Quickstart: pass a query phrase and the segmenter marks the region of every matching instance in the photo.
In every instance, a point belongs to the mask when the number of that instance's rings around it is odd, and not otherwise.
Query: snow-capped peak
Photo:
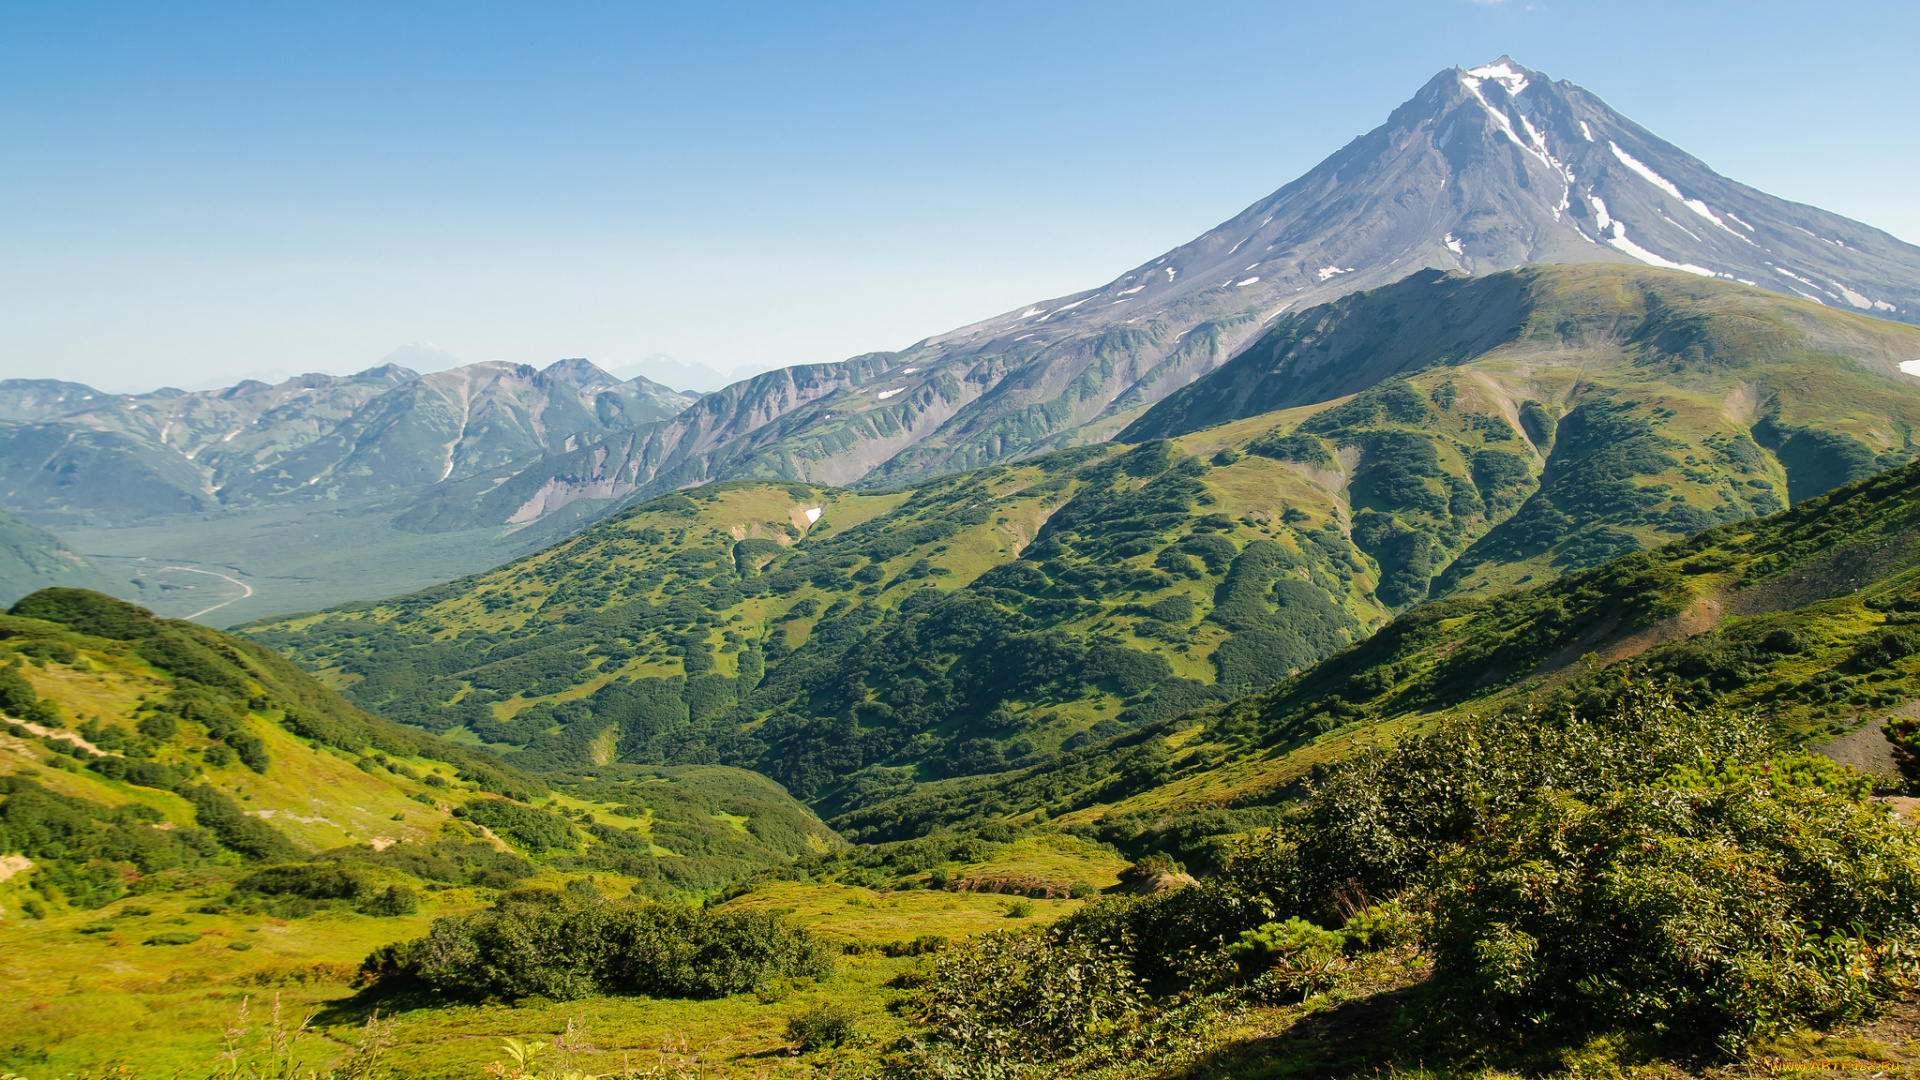
[[[1509,96],[1517,97],[1528,86],[1529,81],[1524,70],[1518,68],[1508,57],[1503,57],[1495,62],[1466,70],[1465,75],[1475,80],[1490,80],[1500,83],[1506,90]]]

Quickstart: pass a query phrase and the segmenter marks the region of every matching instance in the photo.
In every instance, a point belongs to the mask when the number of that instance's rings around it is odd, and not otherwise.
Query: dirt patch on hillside
[[[1895,749],[1886,737],[1883,724],[1871,721],[1856,730],[1829,740],[1808,745],[1809,751],[1865,773],[1896,779],[1901,775]]]
[[[1787,610],[1856,592],[1861,584],[1874,582],[1913,564],[1915,543],[1920,540],[1920,531],[1908,530],[1885,544],[1845,545],[1796,569],[1730,595],[1727,606],[1736,615],[1749,616]]]
[[[1724,605],[1716,595],[1697,596],[1680,614],[1646,627],[1621,633],[1624,615],[1618,611],[1601,620],[1538,666],[1533,674],[1546,676],[1545,687],[1557,687],[1577,676],[1584,669],[1598,669],[1637,655],[1657,646],[1681,640],[1719,626],[1725,614]]]
[[[1068,898],[1070,888],[1069,883],[1034,877],[1018,875],[983,875],[951,881],[947,887],[948,891],[1024,896],[1034,898],[1051,899]]]

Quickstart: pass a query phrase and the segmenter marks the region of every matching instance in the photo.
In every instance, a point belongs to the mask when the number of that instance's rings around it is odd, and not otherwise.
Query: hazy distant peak
[[[621,381],[585,358],[561,359],[542,370],[542,374],[586,391],[598,391],[617,385]]]
[[[388,362],[355,373],[352,378],[356,380],[379,381],[386,381],[397,385],[418,378],[419,372],[411,368]]]
[[[613,365],[612,370],[616,377],[626,379],[644,377],[653,383],[685,391],[705,394],[750,376],[738,369],[728,375],[706,364],[682,361],[661,353],[653,353],[639,360]]]
[[[465,363],[461,358],[429,342],[409,342],[395,349],[383,358],[382,365],[409,368],[419,371],[432,371],[461,366]]]

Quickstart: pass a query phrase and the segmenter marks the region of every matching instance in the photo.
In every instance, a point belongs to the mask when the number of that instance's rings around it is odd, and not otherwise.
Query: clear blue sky
[[[108,3],[13,0],[0,6],[0,376],[67,377],[113,389],[211,385],[251,372],[360,369],[406,341],[430,341],[463,358],[541,362],[582,354],[612,365],[658,351],[724,369],[826,360],[891,347],[1034,300],[1097,284],[1228,217],[1377,123],[1437,70],[1504,54],[1582,86],[1731,177],[1920,240],[1919,4],[1354,0],[1337,3],[673,3]]]

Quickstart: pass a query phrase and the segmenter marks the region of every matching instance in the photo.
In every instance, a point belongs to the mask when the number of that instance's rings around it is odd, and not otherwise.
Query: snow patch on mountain
[[[1693,264],[1677,262],[1658,255],[1627,238],[1625,223],[1611,218],[1603,199],[1596,195],[1589,195],[1588,200],[1596,216],[1596,221],[1607,244],[1648,265],[1681,271],[1707,277],[1720,276],[1713,270]]]
[[[1873,300],[1837,281],[1832,281],[1833,286],[1838,290],[1841,297],[1854,307],[1864,310],[1873,310]]]
[[[1614,156],[1634,172],[1663,192],[1678,200],[1689,209],[1731,235],[1751,245],[1752,241],[1736,232],[1702,200],[1686,198],[1678,187],[1610,140],[1609,145]]]

